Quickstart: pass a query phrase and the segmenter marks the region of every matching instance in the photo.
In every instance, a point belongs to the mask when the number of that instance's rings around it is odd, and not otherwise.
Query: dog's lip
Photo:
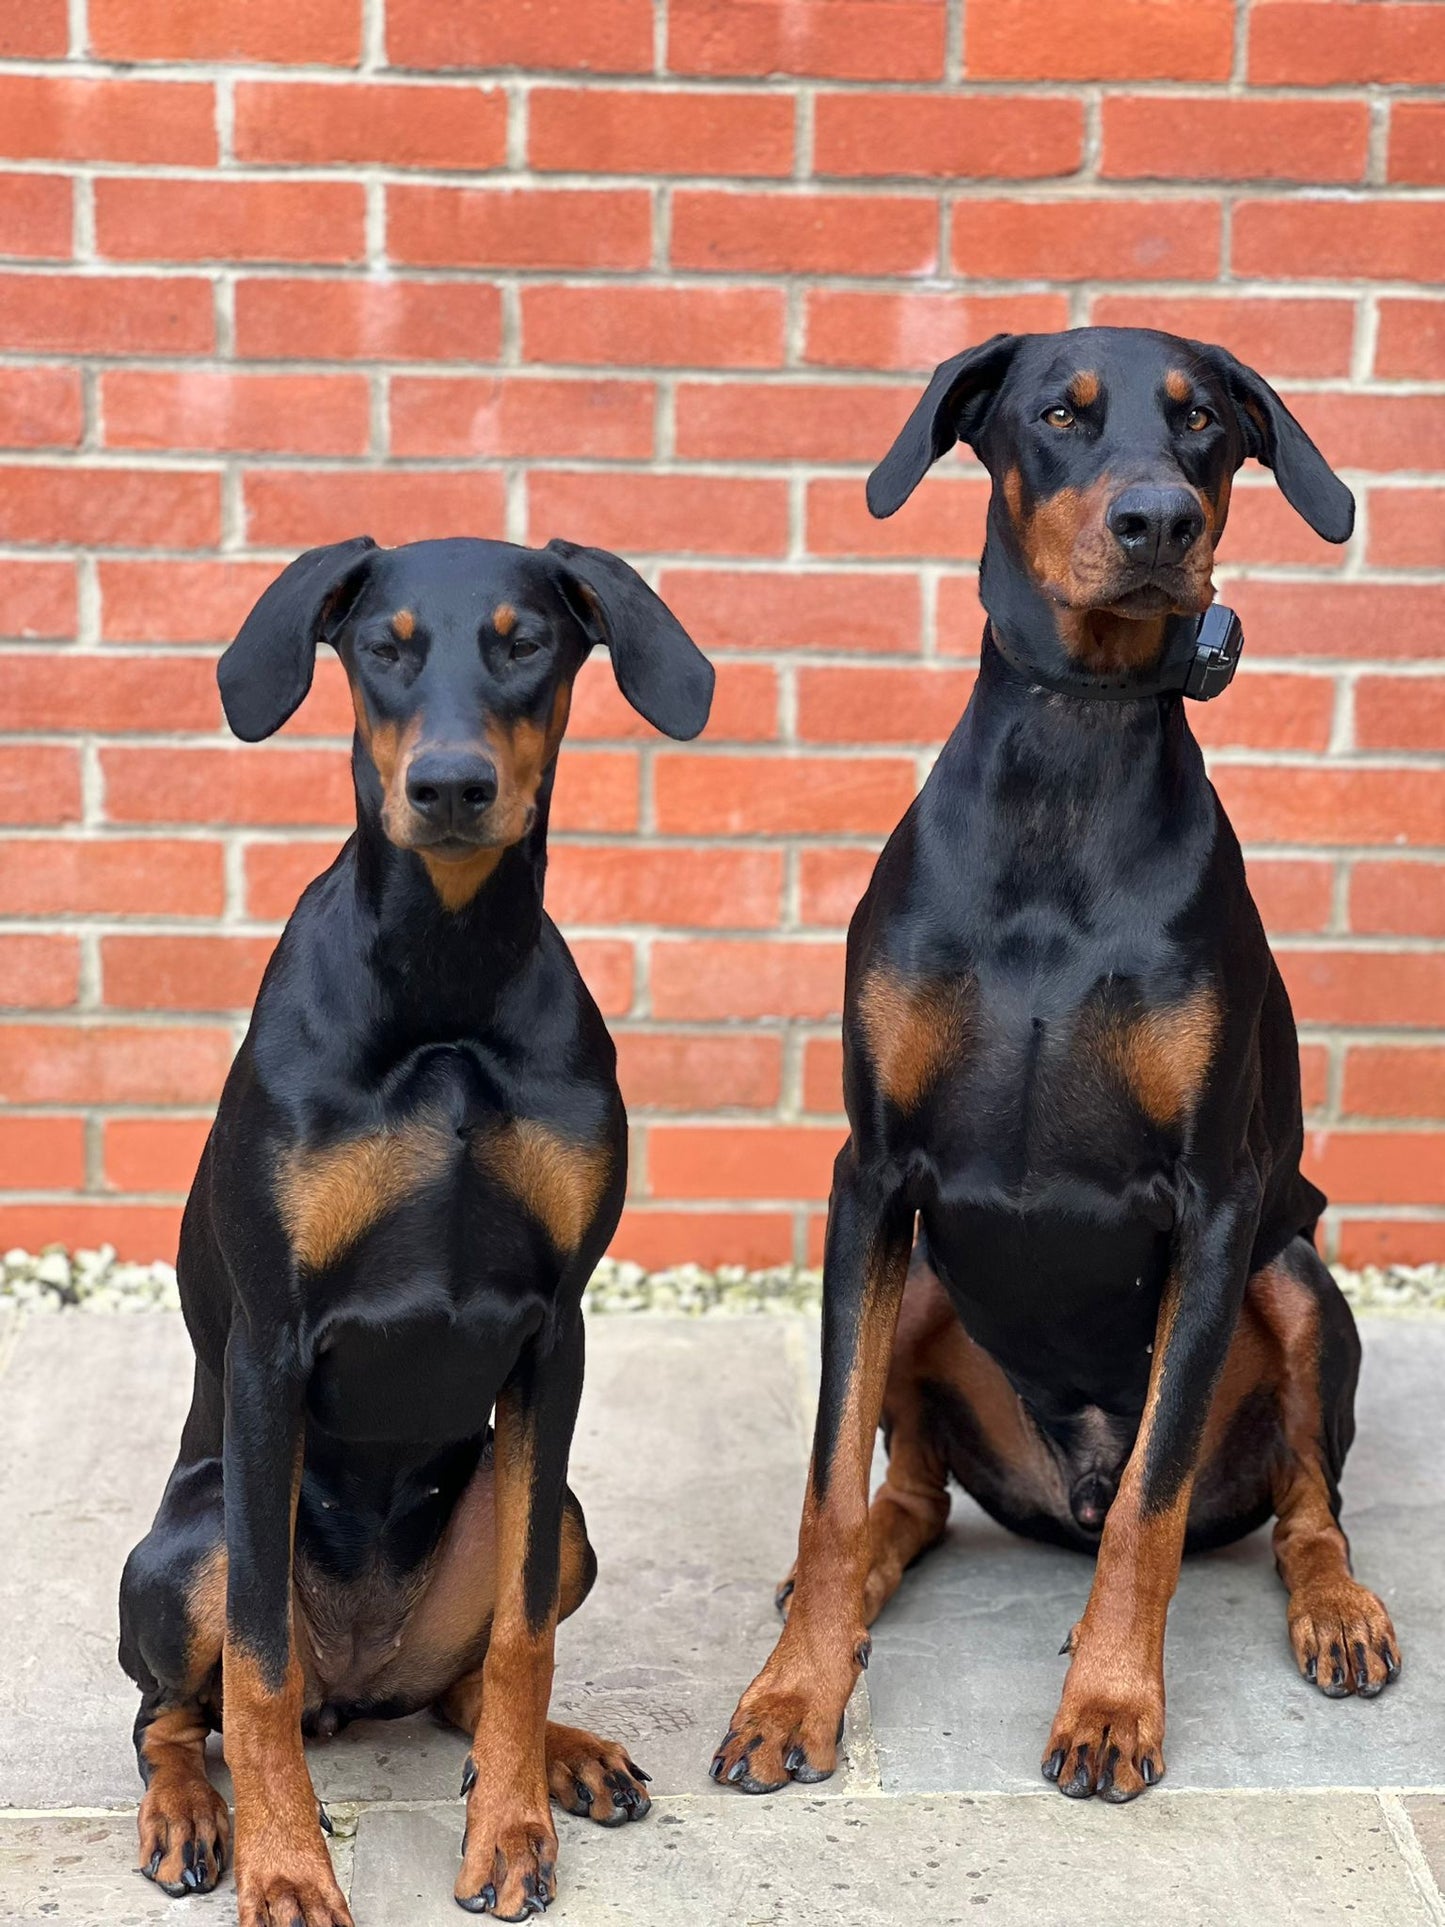
[[[485,839],[471,839],[459,837],[445,837],[410,846],[420,853],[442,861],[464,861],[483,851],[496,846]]]

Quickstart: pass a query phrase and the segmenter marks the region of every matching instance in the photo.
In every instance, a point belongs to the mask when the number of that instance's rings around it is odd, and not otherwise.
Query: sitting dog
[[[471,538],[421,542],[388,551],[361,537],[301,555],[262,596],[219,666],[225,712],[236,735],[253,742],[276,731],[308,693],[318,642],[335,645],[352,688],[357,828],[335,863],[305,891],[270,963],[186,1206],[179,1251],[180,1292],[196,1356],[192,1406],[154,1527],[129,1558],[121,1587],[121,1662],[143,1693],[134,1736],[145,1789],[139,1816],[141,1869],[172,1895],[213,1888],[229,1854],[228,1810],[205,1776],[205,1736],[220,1724],[233,1781],[240,1927],[350,1927],[321,1834],[302,1733],[432,1707],[470,1735],[460,1905],[512,1921],[543,1910],[555,1892],[556,1837],[548,1797],[607,1826],[647,1814],[646,1778],[617,1744],[547,1721],[556,1623],[586,1598],[596,1564],[566,1472],[583,1376],[582,1290],[618,1223],[626,1180],[626,1124],[610,1037],[543,902],[546,830],[574,675],[595,643],[607,644],[620,688],[639,713],[674,738],[693,738],[708,719],[714,672],[674,618],[630,567],[608,553],[556,541],[540,552]]]
[[[943,1535],[951,1475],[995,1517],[1021,1533],[1097,1552],[1097,1567],[1042,1769],[1069,1796],[1129,1800],[1164,1773],[1164,1623],[1185,1548],[1226,1544],[1272,1516],[1297,1665],[1326,1695],[1375,1694],[1399,1671],[1399,1645],[1384,1605],[1353,1578],[1339,1519],[1339,1474],[1351,1440],[1359,1348],[1351,1314],[1312,1243],[1324,1198],[1303,1176],[1298,1047],[1289,1003],[1248,891],[1239,846],[1206,775],[1180,691],[1209,695],[1228,679],[1233,656],[1200,641],[1202,626],[1227,637],[1229,614],[1210,607],[1212,566],[1236,469],[1251,454],[1272,469],[1287,500],[1322,537],[1343,543],[1352,528],[1353,499],[1267,383],[1221,349],[1144,330],[1087,329],[1054,336],[997,337],[942,364],[867,488],[873,514],[891,515],[956,439],[972,445],[993,479],[979,590],[988,616],[976,691],[919,796],[886,846],[849,930],[843,1039],[849,1139],[836,1160],[826,1245],[821,1398],[787,1621],[771,1658],[741,1701],[712,1767],[715,1777],[754,1793],[832,1772],[845,1704],[870,1651],[867,1629],[910,1563]],[[887,1479],[869,1508],[867,1474],[880,1415],[890,1449]]]

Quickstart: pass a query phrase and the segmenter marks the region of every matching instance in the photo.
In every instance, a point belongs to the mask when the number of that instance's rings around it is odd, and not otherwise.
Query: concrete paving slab
[[[1441,1894],[1445,1896],[1445,1797],[1426,1795],[1406,1799],[1403,1803],[1415,1840],[1429,1873]],[[1445,1920],[1445,1901],[1441,1902],[1441,1917]]]
[[[1176,1927],[1218,1927],[1219,1921],[1289,1923],[1289,1927],[1409,1927],[1435,1919],[1375,1799],[1367,1795],[1157,1795],[1122,1811],[1046,1797],[900,1796],[819,1800],[796,1790],[768,1799],[662,1801],[646,1824],[608,1832],[566,1818],[562,1824],[559,1899],[546,1918],[562,1927],[634,1927],[642,1920],[674,1921],[681,1927],[890,1927],[908,1917],[936,1927],[1116,1927],[1143,1914]],[[450,1892],[460,1854],[457,1815],[416,1808],[365,1813],[359,1826],[351,1900],[360,1927],[451,1927],[458,1915]]]
[[[1358,1409],[1359,1435],[1344,1476],[1345,1517],[1358,1573],[1387,1601],[1406,1655],[1402,1680],[1375,1701],[1327,1701],[1300,1681],[1287,1644],[1283,1593],[1274,1574],[1267,1529],[1226,1550],[1187,1561],[1170,1619],[1167,1660],[1169,1727],[1166,1747],[1171,1787],[1445,1787],[1445,1627],[1438,1606],[1445,1559],[1445,1322],[1364,1319],[1365,1359]],[[988,1520],[972,1502],[957,1494],[948,1540],[912,1572],[876,1628],[868,1689],[883,1786],[889,1791],[1032,1789],[1067,1665],[1056,1651],[1085,1604],[1093,1568],[1086,1557],[1021,1541]]]

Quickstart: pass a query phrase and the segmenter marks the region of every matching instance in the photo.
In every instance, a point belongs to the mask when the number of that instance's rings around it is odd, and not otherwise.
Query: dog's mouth
[[[1196,615],[1207,607],[1212,597],[1212,583],[1206,574],[1202,587],[1195,571],[1171,568],[1112,587],[1095,606],[1107,613],[1128,620],[1145,621],[1168,615]]]

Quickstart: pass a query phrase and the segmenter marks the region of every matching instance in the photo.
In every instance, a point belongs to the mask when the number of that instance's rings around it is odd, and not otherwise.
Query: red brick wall
[[[1223,340],[1277,381],[1359,495],[1359,530],[1343,553],[1317,542],[1256,472],[1237,490],[1222,580],[1247,622],[1251,664],[1227,700],[1199,716],[1300,1014],[1315,1171],[1337,1199],[1336,1246],[1352,1258],[1445,1256],[1445,298],[1445,5],[1369,0],[286,0],[0,0],[0,810],[14,832],[0,848],[0,1242],[110,1237],[133,1255],[166,1253],[207,1118],[264,957],[301,884],[330,856],[347,815],[346,710],[334,664],[280,741],[243,749],[222,732],[212,661],[256,593],[294,549],[366,529],[385,542],[456,530],[613,544],[643,565],[720,665],[714,726],[694,748],[647,737],[594,666],[587,674],[559,784],[551,900],[617,1033],[637,1140],[624,1250],[648,1260],[773,1260],[813,1251],[839,1117],[836,1028],[843,928],[880,837],[899,816],[966,695],[979,626],[972,584],[986,494],[979,469],[951,460],[894,522],[868,522],[861,485],[935,359],[998,328],[1145,321]]]

